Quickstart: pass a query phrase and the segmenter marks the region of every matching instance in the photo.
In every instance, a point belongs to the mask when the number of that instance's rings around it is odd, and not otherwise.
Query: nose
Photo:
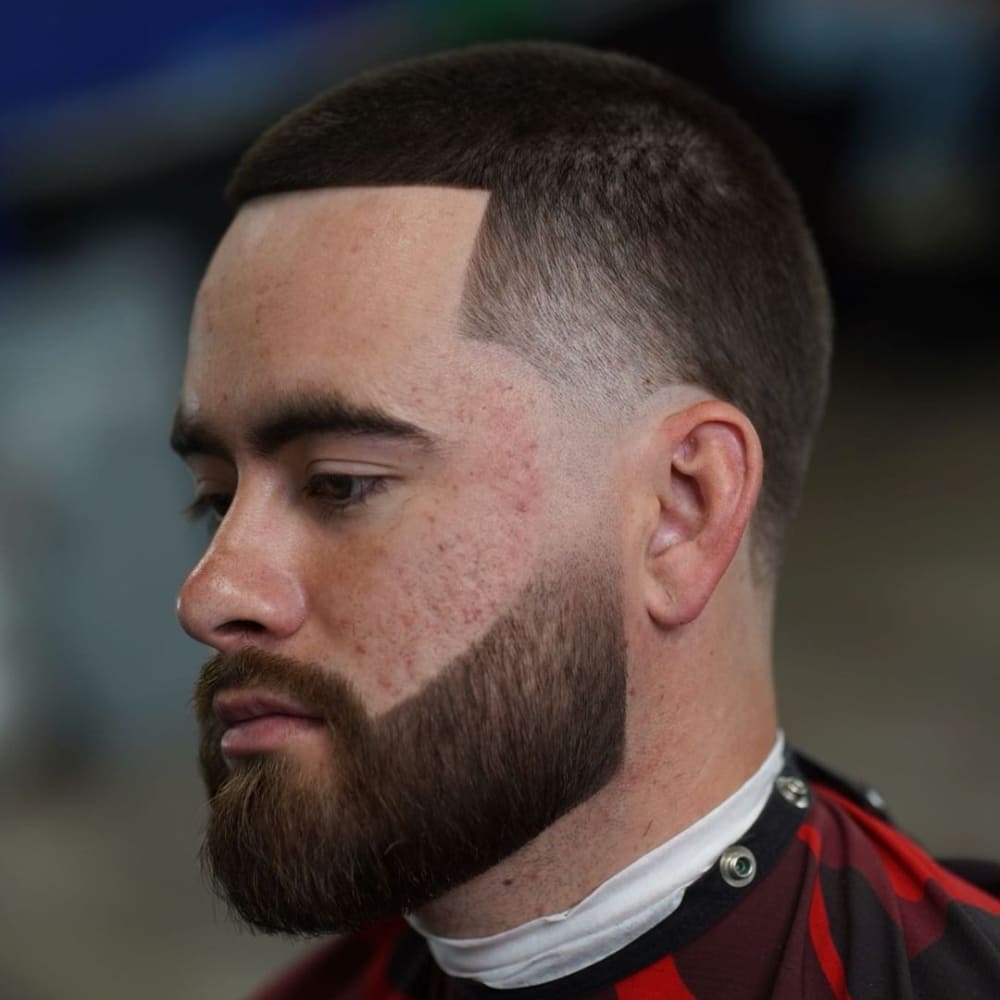
[[[224,654],[248,644],[271,647],[296,633],[305,619],[306,603],[303,590],[278,539],[265,528],[243,530],[231,525],[228,515],[208,549],[182,585],[177,599],[177,614],[182,628],[195,639]]]

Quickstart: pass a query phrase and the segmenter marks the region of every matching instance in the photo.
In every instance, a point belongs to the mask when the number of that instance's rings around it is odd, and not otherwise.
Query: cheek
[[[485,469],[470,471],[465,481],[446,484],[439,490],[406,501],[396,522],[380,537],[351,544],[349,586],[339,587],[337,607],[316,608],[324,622],[325,645],[359,689],[371,712],[378,714],[416,692],[485,632],[512,603],[535,572],[542,537],[542,492],[532,465],[521,460],[510,466],[502,452],[496,455],[489,480],[484,480]],[[498,468],[508,473],[497,477]]]

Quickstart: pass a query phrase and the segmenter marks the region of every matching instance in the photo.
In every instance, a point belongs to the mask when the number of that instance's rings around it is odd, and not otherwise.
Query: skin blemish
[[[378,679],[378,686],[391,700],[397,700],[404,694],[403,689],[399,683],[394,679],[381,674]]]
[[[465,624],[469,624],[481,622],[484,617],[484,613],[481,607],[465,608],[462,615]]]

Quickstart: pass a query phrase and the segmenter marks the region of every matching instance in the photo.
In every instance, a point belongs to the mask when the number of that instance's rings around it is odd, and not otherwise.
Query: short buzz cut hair
[[[784,532],[797,506],[815,433],[826,401],[833,322],[823,269],[796,196],[767,148],[733,112],[657,66],[626,56],[566,45],[534,42],[487,45],[414,59],[368,72],[323,93],[267,130],[243,156],[226,192],[234,207],[263,195],[316,188],[385,185],[440,185],[491,192],[465,284],[463,333],[503,343],[520,352],[550,381],[578,392],[582,388],[627,411],[666,384],[692,383],[740,408],[757,428],[765,456],[765,474],[754,522],[756,564],[772,571],[779,562]]]

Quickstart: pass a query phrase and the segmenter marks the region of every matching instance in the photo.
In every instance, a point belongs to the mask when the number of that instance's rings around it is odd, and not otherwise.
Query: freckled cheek
[[[381,712],[414,693],[485,632],[511,603],[532,575],[540,530],[535,520],[493,494],[470,498],[460,504],[451,496],[417,511],[410,505],[405,518],[377,541],[353,552],[350,586],[339,587],[340,605],[320,610],[328,640],[371,711]]]

